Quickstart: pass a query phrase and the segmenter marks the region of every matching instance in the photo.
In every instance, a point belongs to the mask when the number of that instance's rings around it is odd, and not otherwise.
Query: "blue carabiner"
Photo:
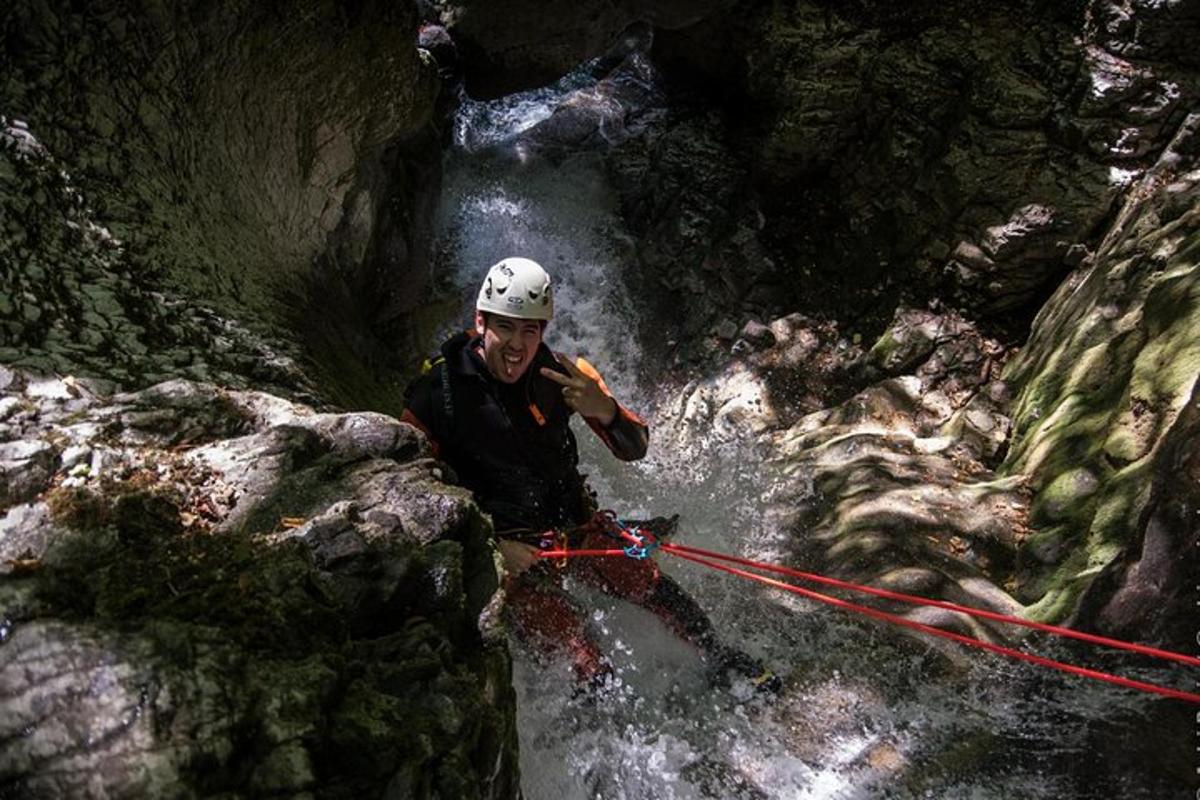
[[[614,518],[614,522],[624,531],[638,540],[638,544],[631,544],[622,549],[624,554],[629,557],[640,560],[648,558],[658,546],[659,542],[651,534],[643,534],[638,527],[631,529],[619,520]]]

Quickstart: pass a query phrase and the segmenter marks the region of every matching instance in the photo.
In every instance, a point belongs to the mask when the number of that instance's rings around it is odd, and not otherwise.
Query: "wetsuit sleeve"
[[[440,449],[440,444],[432,433],[432,429],[434,417],[433,394],[434,382],[430,373],[420,377],[409,386],[405,393],[405,407],[399,421],[412,425],[422,431],[429,441],[435,458],[439,457]]]
[[[642,458],[647,451],[649,438],[649,429],[644,420],[615,399],[597,370],[588,362],[581,357],[576,359],[575,365],[582,373],[596,381],[607,396],[613,399],[616,406],[616,413],[611,423],[606,427],[598,421],[588,417],[582,417],[585,421],[616,457],[625,461],[633,461]]]

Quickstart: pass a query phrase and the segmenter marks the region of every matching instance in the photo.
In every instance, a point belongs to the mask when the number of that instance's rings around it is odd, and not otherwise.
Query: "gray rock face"
[[[93,374],[135,389],[172,377],[295,391],[299,372],[289,363],[301,341],[322,365],[379,352],[376,305],[399,288],[421,289],[421,211],[416,199],[429,185],[427,128],[437,90],[436,68],[420,60],[415,44],[417,18],[411,4],[368,3],[349,15],[331,6],[300,0],[269,10],[253,4],[224,6],[221,13],[189,0],[148,8],[124,1],[69,9],[20,0],[6,10],[5,144],[0,150],[0,206],[11,223],[0,239],[0,360],[45,372]],[[359,394],[355,404],[384,403],[355,381],[337,382],[337,369],[325,377],[325,395]],[[221,330],[221,320],[256,318],[256,334]],[[383,213],[398,201],[404,212]]]
[[[925,292],[953,295],[956,304],[1006,320],[1047,295],[1095,242],[1114,200],[1166,147],[1181,116],[1197,102],[1195,55],[1180,41],[1180,30],[1196,17],[1195,3],[1090,3],[1086,16],[1073,7],[1043,8],[1032,14],[1027,3],[992,3],[983,14],[976,5],[947,3],[920,9],[871,2],[842,7],[803,2],[772,6],[744,2],[684,30],[659,32],[654,55],[670,74],[702,83],[727,104],[739,125],[733,135],[765,197],[766,237],[788,254],[779,274],[804,286],[771,311],[843,307],[842,317],[860,313],[881,281],[923,304]]]
[[[15,214],[19,207],[24,229],[12,238],[0,237],[0,284],[8,306],[0,309],[0,348],[9,364],[38,372],[80,375],[103,380],[114,386],[146,385],[174,375],[213,378],[232,386],[258,385],[299,397],[313,397],[315,389],[296,364],[299,348],[251,331],[205,307],[154,291],[157,282],[131,264],[129,248],[103,227],[62,164],[20,122],[0,120],[0,158],[6,165],[11,179],[0,186],[0,203]],[[31,390],[33,394],[55,393],[69,399],[68,387],[46,380]]]
[[[58,459],[55,449],[47,442],[36,440],[18,440],[0,444],[0,504],[9,504],[24,501],[39,491],[51,475]]]
[[[767,255],[758,236],[764,221],[747,187],[748,171],[745,161],[737,155],[727,127],[717,114],[688,110],[663,114],[651,124],[649,134],[622,144],[611,154],[611,172],[621,194],[622,212],[637,243],[631,250],[637,266],[630,278],[638,296],[648,304],[651,333],[645,338],[652,342],[675,341],[682,350],[677,356],[690,359],[728,348],[708,338],[724,320],[734,326],[733,335],[750,318],[767,319],[785,307],[793,292],[783,286],[775,264]]]
[[[50,518],[49,511],[44,503],[36,502],[10,506],[0,520],[0,560],[7,562],[37,558],[46,551],[50,543],[61,531],[57,530]]]
[[[0,463],[42,465],[32,502],[8,508],[0,526],[0,731],[0,779],[22,797],[109,797],[303,794],[330,796],[517,797],[516,748],[507,648],[497,617],[500,599],[489,526],[465,491],[444,485],[419,432],[381,414],[326,414],[267,395],[175,380],[138,393],[95,395],[85,381],[72,408],[50,396],[19,396],[31,409],[14,440],[0,445]],[[52,439],[78,454],[74,466],[61,468]]]

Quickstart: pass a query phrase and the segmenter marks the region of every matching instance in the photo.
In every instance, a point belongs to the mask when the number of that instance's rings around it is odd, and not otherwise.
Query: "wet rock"
[[[928,404],[916,377],[874,385],[842,405],[803,418],[790,429],[770,434],[767,443],[774,459],[787,473],[811,475],[816,497],[802,491],[776,493],[775,501],[792,512],[776,515],[789,526],[778,533],[787,537],[793,524],[804,536],[798,541],[799,558],[811,568],[830,571],[856,581],[917,582],[926,590],[918,594],[977,602],[984,596],[1012,611],[1020,605],[999,588],[1016,564],[1016,553],[1025,536],[1027,500],[1019,480],[997,481],[981,461],[959,416],[929,432],[921,430],[918,411]],[[1008,635],[1002,631],[947,615],[928,617],[927,623],[986,638]]]
[[[791,295],[772,279],[769,258],[759,237],[760,219],[757,207],[746,186],[748,168],[738,154],[724,119],[696,108],[661,114],[647,126],[649,133],[626,142],[612,153],[610,171],[621,195],[622,216],[637,242],[634,251],[638,266],[631,277],[635,293],[649,302],[648,341],[677,340],[681,345],[680,358],[708,358],[704,343],[712,329],[729,317],[730,310],[750,306],[767,307],[772,312]]]
[[[775,345],[743,356],[710,380],[694,383],[656,429],[682,449],[696,444],[689,439],[702,434],[706,442],[754,435],[770,466],[791,478],[772,491],[769,534],[782,540],[803,567],[861,582],[918,588],[918,594],[1018,613],[1024,607],[1001,587],[1011,579],[1020,548],[1028,536],[1029,497],[1020,478],[998,479],[988,467],[1008,443],[1009,424],[1003,403],[1007,396],[994,378],[1003,363],[1003,350],[956,314],[903,309],[872,355],[876,366],[910,373],[870,384],[847,400],[834,399],[860,371],[856,367],[863,355],[832,325],[795,313],[771,322]],[[912,618],[984,639],[1001,640],[1009,632],[956,615],[918,611]]]
[[[744,356],[747,363],[765,382],[768,388],[768,401],[779,420],[790,424],[800,415],[822,408],[839,397],[852,393],[857,365],[863,356],[862,348],[843,339],[835,322],[817,320],[795,313],[772,321],[762,334],[762,341],[766,341],[768,333],[775,343]]]
[[[655,429],[678,450],[739,438],[753,438],[770,471],[788,476],[772,492],[764,536],[780,541],[802,567],[852,580],[917,590],[918,594],[1019,614],[1024,606],[1001,587],[1009,585],[1028,534],[1029,496],[1021,477],[997,478],[991,468],[1008,443],[1007,388],[997,377],[1007,352],[956,313],[903,308],[868,358],[880,374],[885,366],[899,375],[885,380],[874,379],[854,395],[847,389],[863,378],[863,353],[833,324],[795,313],[774,320],[768,328],[775,344],[743,355],[708,379],[690,383]],[[1001,640],[1011,632],[955,614],[918,610],[912,619],[987,640]]]
[[[553,0],[549,5],[530,2],[518,2],[502,7],[478,0],[454,3],[454,10],[442,14],[461,44],[467,90],[474,97],[493,98],[522,89],[546,84],[585,61],[603,54],[639,22],[649,23],[657,28],[674,28],[692,24],[726,2],[722,0],[695,0],[691,2],[649,2],[634,0],[612,3],[589,0],[569,3]]]

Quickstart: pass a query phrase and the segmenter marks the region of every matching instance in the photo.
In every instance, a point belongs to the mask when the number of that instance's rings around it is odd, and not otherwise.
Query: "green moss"
[[[867,354],[867,362],[885,369],[894,357],[901,344],[895,337],[890,328],[876,341]]]
[[[1159,445],[1190,396],[1200,371],[1200,273],[1186,241],[1168,242],[1168,236],[1194,236],[1194,230],[1174,225],[1132,229],[1124,251],[1139,254],[1120,262],[1100,262],[1081,284],[1056,296],[1039,318],[1029,345],[1004,373],[1021,388],[1014,410],[1014,438],[1003,472],[1026,475],[1039,491],[1033,509],[1033,523],[1074,532],[1068,539],[1079,542],[1057,569],[1030,567],[1019,593],[1041,595],[1031,614],[1046,620],[1065,617],[1092,577],[1136,543],[1158,460]],[[1039,539],[1030,545],[1052,551],[1052,541]],[[1097,481],[1080,480],[1089,472]],[[1154,252],[1158,261],[1142,254]],[[1100,312],[1115,307],[1117,314]]]
[[[1090,524],[1089,547],[1096,551],[1102,547],[1117,546],[1129,541],[1130,533],[1138,523],[1142,510],[1149,499],[1155,459],[1146,458],[1117,472],[1106,481],[1103,493],[1098,499],[1096,510]]]
[[[1090,582],[1087,570],[1087,556],[1084,550],[1073,551],[1065,562],[1047,578],[1048,589],[1042,597],[1026,608],[1024,616],[1029,619],[1040,622],[1056,622],[1066,618],[1071,613]]]
[[[1037,494],[1032,509],[1032,519],[1036,523],[1090,519],[1095,506],[1094,497],[1100,485],[1095,473],[1086,467],[1077,467],[1063,472],[1055,477],[1053,481]]]

